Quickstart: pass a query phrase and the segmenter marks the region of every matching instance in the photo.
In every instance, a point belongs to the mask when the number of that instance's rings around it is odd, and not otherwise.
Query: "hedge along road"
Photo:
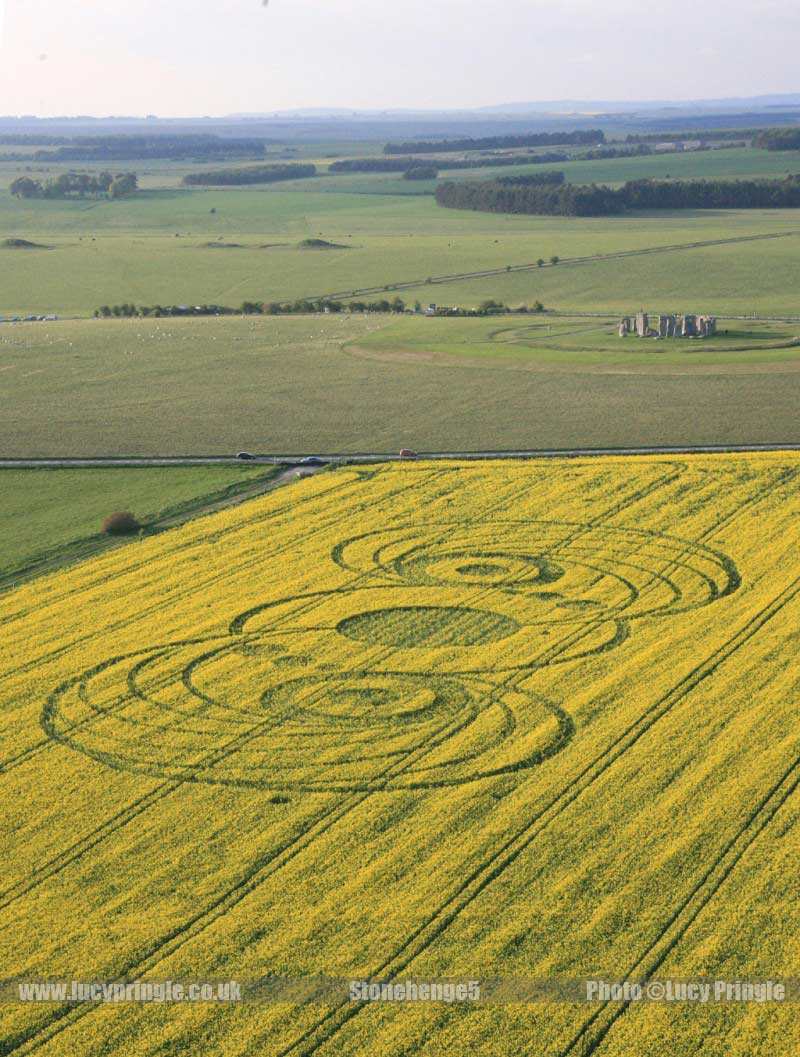
[[[800,450],[800,443],[792,442],[770,444],[683,446],[663,446],[599,449],[595,448],[418,452],[416,457],[422,460],[464,460],[543,459],[599,457],[612,457],[630,455],[727,454]],[[234,456],[211,455],[207,456],[141,457],[81,457],[14,459],[0,459],[0,469],[156,467],[238,464],[243,461]],[[363,453],[359,454],[330,454],[315,456],[320,460],[319,464],[303,465],[304,455],[256,455],[246,463],[285,466],[288,472],[301,471],[312,472],[324,465],[370,464],[391,461],[408,461],[406,457],[389,453]]]
[[[314,301],[319,300],[337,301],[362,296],[405,290],[478,278],[491,277],[568,265],[577,265],[644,255],[681,251],[763,240],[796,237],[799,232],[787,232],[733,237],[726,239],[700,241],[682,244],[674,244],[624,251],[560,259],[554,263],[546,261],[541,265],[537,262],[471,272],[437,276],[333,293],[307,295],[306,300]]]

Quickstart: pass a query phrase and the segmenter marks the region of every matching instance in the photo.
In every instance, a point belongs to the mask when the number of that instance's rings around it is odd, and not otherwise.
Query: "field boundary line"
[[[540,266],[537,262],[430,277],[424,279],[408,280],[375,286],[326,294],[305,295],[307,300],[322,300],[335,301],[351,299],[356,297],[445,284],[479,278],[485,278],[566,266],[600,262],[637,256],[715,247],[732,244],[796,237],[798,233],[794,231],[786,231],[677,244],[641,248],[610,253],[562,258],[556,263],[546,262]]]

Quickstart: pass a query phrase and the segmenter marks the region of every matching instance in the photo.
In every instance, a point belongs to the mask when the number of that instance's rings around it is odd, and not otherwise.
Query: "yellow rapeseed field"
[[[541,1055],[795,1057],[800,1035],[800,1006],[792,1003],[579,1001],[584,980],[783,980],[800,977],[800,792],[800,730],[797,653],[800,642],[800,455],[776,454],[476,463],[433,462],[337,470],[114,551],[0,597],[1,959],[0,1054],[226,1057]],[[186,1003],[15,1002],[17,981],[237,981],[243,1001]],[[483,1002],[351,1003],[342,980],[482,981]]]

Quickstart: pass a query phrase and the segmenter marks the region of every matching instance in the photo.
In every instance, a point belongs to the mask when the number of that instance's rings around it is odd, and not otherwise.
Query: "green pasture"
[[[227,191],[161,191],[123,202],[19,201],[0,193],[0,271],[3,277],[0,315],[52,314],[88,317],[102,304],[239,304],[244,300],[283,300],[426,280],[432,277],[533,263],[540,258],[591,256],[701,241],[800,231],[800,216],[794,211],[718,211],[581,219],[499,215],[440,209],[428,196],[302,193],[298,191],[231,190]],[[405,298],[471,306],[490,296],[515,304],[540,299],[550,308],[632,310],[640,303],[704,301],[696,310],[797,313],[798,266],[793,238],[613,261],[481,278],[404,293]],[[319,251],[299,249],[299,242],[313,236],[349,247]],[[2,244],[5,238],[23,238],[38,245],[38,249],[9,249]]]
[[[270,468],[242,465],[224,466],[145,468],[0,470],[0,582],[6,581],[16,571],[75,545],[103,542],[97,539],[103,520],[111,513],[121,510],[132,511],[144,525],[168,511],[178,512],[198,505],[201,501],[254,478],[270,475]]]
[[[800,362],[800,323],[770,323],[720,319],[718,333],[710,338],[640,339],[632,335],[620,339],[616,319],[581,317],[565,318],[540,315],[459,319],[414,317],[401,319],[353,342],[359,353],[376,357],[408,361],[414,357],[441,364],[476,363],[503,365],[544,365],[606,367],[647,367],[680,366],[691,372],[692,368]]]
[[[0,370],[5,398],[0,406],[0,451],[4,456],[163,455],[233,453],[242,448],[260,453],[395,452],[406,446],[428,451],[800,441],[796,411],[800,397],[800,369],[792,351],[761,349],[742,355],[731,352],[740,339],[721,341],[718,359],[708,345],[692,342],[662,354],[661,343],[611,340],[599,321],[554,319],[564,348],[550,338],[540,343],[533,329],[545,320],[529,316],[468,320],[325,316],[288,318],[246,317],[170,320],[71,321],[10,326],[0,339]],[[763,347],[791,337],[791,327],[774,327],[745,339]]]

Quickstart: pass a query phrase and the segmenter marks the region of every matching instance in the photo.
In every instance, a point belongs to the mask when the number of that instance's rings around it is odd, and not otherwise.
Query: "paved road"
[[[444,460],[538,459],[617,456],[624,455],[657,455],[741,453],[800,450],[800,442],[777,442],[772,444],[734,445],[677,446],[592,449],[566,449],[424,452],[419,452],[419,459]],[[282,465],[292,470],[303,469],[300,455],[259,455],[251,461],[240,461],[234,456],[213,455],[209,456],[141,457],[102,457],[7,459],[0,458],[0,469],[152,467],[219,465]],[[395,453],[358,453],[320,455],[322,462],[334,464],[365,464],[392,461],[404,461]]]

